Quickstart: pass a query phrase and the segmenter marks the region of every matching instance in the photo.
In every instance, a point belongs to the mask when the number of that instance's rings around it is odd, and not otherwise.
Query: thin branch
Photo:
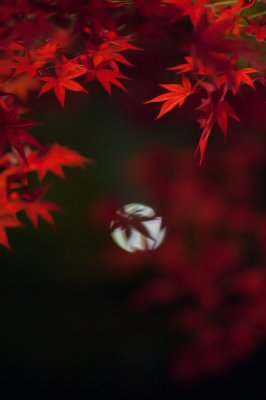
[[[248,15],[247,18],[250,19],[254,19],[261,16],[266,15],[266,10],[264,11],[262,11],[257,13],[253,15]]]
[[[214,3],[207,4],[206,3],[205,8],[215,8],[217,6],[224,6],[228,5],[237,4],[235,0],[223,0],[225,1],[221,1]]]

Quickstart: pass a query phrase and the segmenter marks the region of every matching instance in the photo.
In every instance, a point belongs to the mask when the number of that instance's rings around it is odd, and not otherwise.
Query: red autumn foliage
[[[51,90],[54,90],[56,96],[60,103],[63,108],[65,104],[65,93],[66,89],[72,91],[82,91],[88,93],[79,83],[72,80],[86,73],[86,68],[68,60],[64,57],[56,62],[55,69],[55,76],[46,76],[41,78],[42,81],[46,82],[42,87],[39,96]]]
[[[5,228],[22,226],[18,219],[18,213],[23,211],[36,228],[38,224],[38,218],[41,217],[49,223],[53,225],[54,221],[50,211],[59,211],[60,207],[53,203],[44,199],[44,196],[49,188],[40,184],[38,188],[31,188],[29,184],[29,173],[33,171],[38,173],[39,183],[49,171],[62,178],[64,177],[62,166],[83,166],[87,164],[89,160],[75,152],[64,147],[55,144],[50,147],[40,150],[36,150],[32,151],[28,146],[25,149],[26,164],[15,150],[7,153],[0,158],[0,205],[1,209],[0,222],[0,244],[10,249],[10,245],[5,232]]]
[[[182,53],[186,61],[172,68],[177,74],[182,73],[182,86],[179,81],[161,85],[168,91],[146,102],[164,102],[157,119],[176,106],[180,107],[192,93],[199,99],[199,122],[202,133],[198,148],[202,162],[209,136],[216,121],[226,137],[228,117],[238,119],[230,103],[230,92],[237,97],[243,90],[243,86],[250,86],[253,90],[261,83],[265,85],[265,64],[263,60],[263,42],[265,38],[265,1],[238,0],[226,2],[209,0],[129,0],[75,0],[2,0],[0,6],[0,149],[2,154],[0,195],[5,201],[3,216],[0,220],[1,231],[5,232],[3,227],[19,225],[10,195],[6,191],[8,178],[13,172],[19,176],[24,168],[32,168],[30,159],[36,157],[35,169],[41,178],[49,168],[57,174],[62,175],[61,165],[82,165],[85,159],[78,155],[72,154],[74,161],[67,162],[69,151],[61,147],[61,154],[52,151],[47,162],[45,147],[27,131],[38,123],[19,117],[22,111],[21,100],[26,100],[28,91],[34,91],[37,97],[52,90],[60,104],[64,108],[66,91],[89,93],[87,87],[96,79],[110,95],[113,86],[128,91],[121,80],[130,79],[123,69],[132,66],[126,53],[138,50],[139,58],[145,54],[145,47],[141,52],[138,46],[139,38],[149,35],[158,35],[162,32],[182,38],[172,52]],[[38,197],[32,196],[27,201],[36,204],[37,213],[51,222],[49,215],[38,208]],[[1,243],[7,246],[7,239],[3,233]],[[20,198],[28,215],[25,199]],[[32,219],[36,222],[36,213],[31,212]],[[33,151],[31,147],[37,147],[39,152]],[[16,159],[15,166],[11,163]]]
[[[161,102],[165,102],[162,107],[156,119],[158,119],[168,112],[176,106],[178,105],[180,108],[184,103],[188,96],[195,92],[195,88],[192,88],[191,83],[187,77],[183,76],[182,85],[176,84],[160,85],[169,92],[156,97],[150,100],[145,103]]]

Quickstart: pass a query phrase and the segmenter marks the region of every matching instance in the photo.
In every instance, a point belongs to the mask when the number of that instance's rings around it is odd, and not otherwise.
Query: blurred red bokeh
[[[104,260],[116,273],[129,274],[133,271],[152,267],[155,276],[130,295],[130,305],[143,312],[151,307],[172,305],[173,313],[168,325],[176,334],[176,349],[171,368],[172,377],[186,380],[216,372],[247,355],[266,335],[266,309],[265,226],[266,216],[263,204],[262,182],[264,170],[265,151],[263,147],[263,137],[243,136],[227,147],[226,151],[215,149],[208,156],[208,161],[201,168],[194,162],[190,150],[176,150],[166,145],[156,147],[135,156],[128,162],[128,179],[144,191],[151,204],[165,219],[167,230],[167,237],[160,248],[152,252],[139,252],[132,254],[124,252],[113,244],[109,244],[104,250]],[[115,207],[113,202],[103,198],[94,211],[94,221],[100,230],[104,227],[102,217],[106,216],[105,226]]]

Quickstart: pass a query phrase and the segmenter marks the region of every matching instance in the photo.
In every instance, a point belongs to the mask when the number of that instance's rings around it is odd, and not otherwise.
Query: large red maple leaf
[[[80,65],[73,61],[68,60],[64,57],[62,57],[62,60],[56,62],[55,71],[55,76],[46,76],[39,79],[46,82],[41,89],[38,96],[40,96],[45,93],[53,89],[61,105],[64,109],[65,97],[65,93],[66,89],[72,91],[81,91],[87,93],[89,92],[81,85],[73,79],[83,75],[88,71],[85,67]]]
[[[161,87],[166,88],[167,92],[152,99],[143,103],[145,104],[157,102],[164,102],[159,113],[156,118],[157,120],[161,117],[178,105],[180,107],[183,105],[188,96],[195,92],[195,88],[196,87],[192,88],[190,80],[186,76],[182,76],[182,84],[160,84]]]

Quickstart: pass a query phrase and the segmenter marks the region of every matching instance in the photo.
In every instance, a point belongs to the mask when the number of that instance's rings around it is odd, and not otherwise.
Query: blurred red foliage
[[[170,372],[174,377],[185,380],[217,372],[246,355],[262,340],[266,338],[266,264],[265,229],[266,215],[263,200],[262,183],[265,172],[265,138],[243,136],[238,138],[225,154],[217,149],[210,155],[207,166],[199,167],[193,163],[191,154],[185,150],[178,150],[165,146],[156,147],[136,156],[128,163],[128,179],[139,186],[151,205],[164,217],[167,228],[167,237],[159,249],[149,252],[126,253],[112,244],[108,245],[104,252],[104,261],[111,268],[122,274],[130,274],[135,270],[152,268],[154,277],[137,289],[130,297],[130,303],[133,308],[143,312],[151,307],[171,306],[172,316],[168,326],[176,333],[177,346]],[[180,343],[180,334],[183,339]]]

